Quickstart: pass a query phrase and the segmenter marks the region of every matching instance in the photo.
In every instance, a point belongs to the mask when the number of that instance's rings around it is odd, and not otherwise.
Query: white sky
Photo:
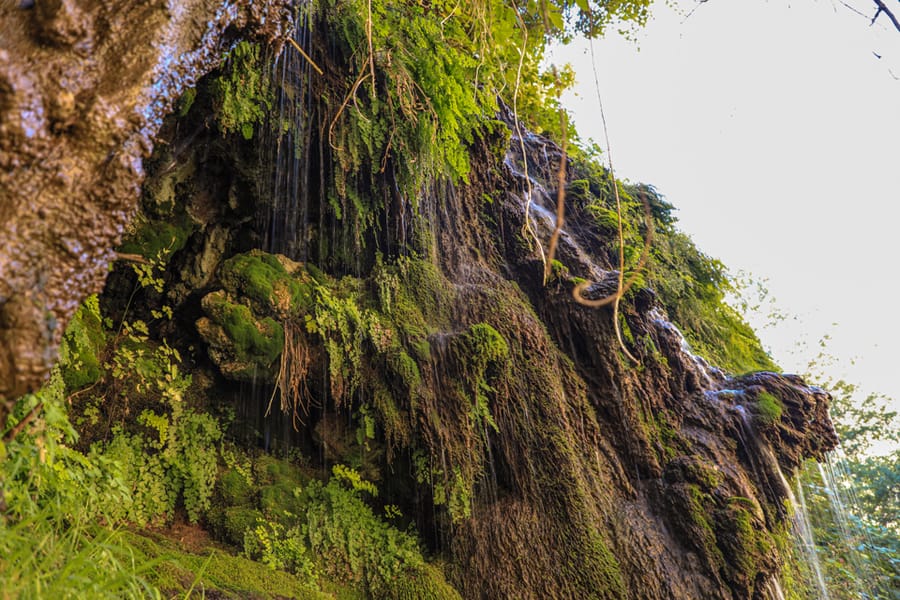
[[[616,175],[654,185],[677,209],[681,229],[691,235],[703,251],[722,260],[733,272],[743,270],[765,279],[779,309],[800,318],[759,333],[785,370],[802,372],[824,334],[833,336],[827,350],[841,361],[829,373],[900,400],[900,323],[896,306],[900,289],[900,187],[900,79],[900,35],[883,16],[874,27],[839,1],[708,0],[685,20],[694,2],[680,0],[681,15],[662,3],[655,5],[653,21],[639,33],[637,45],[614,35],[594,44]],[[550,61],[574,64],[580,84],[562,103],[573,111],[580,135],[604,143],[587,43],[552,50]],[[870,1],[846,0],[871,15]],[[797,352],[801,340],[811,349]]]

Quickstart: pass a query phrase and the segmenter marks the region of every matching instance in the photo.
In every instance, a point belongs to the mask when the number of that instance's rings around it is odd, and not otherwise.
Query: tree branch
[[[39,402],[20,422],[4,435],[2,440],[4,443],[13,440],[35,417],[42,408],[44,403]]]
[[[882,13],[886,14],[899,33],[900,31],[900,22],[888,7],[884,4],[883,0],[873,0],[878,9],[872,19],[869,25],[874,25],[875,21],[880,15]]]

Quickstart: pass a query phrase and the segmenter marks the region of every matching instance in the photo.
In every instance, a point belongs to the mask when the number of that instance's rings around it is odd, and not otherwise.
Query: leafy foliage
[[[252,139],[255,126],[263,121],[266,111],[272,108],[272,95],[267,79],[262,75],[261,46],[245,41],[241,41],[235,45],[227,57],[228,61],[224,73],[212,82],[212,90],[214,95],[217,118],[223,133],[240,132],[244,139]]]

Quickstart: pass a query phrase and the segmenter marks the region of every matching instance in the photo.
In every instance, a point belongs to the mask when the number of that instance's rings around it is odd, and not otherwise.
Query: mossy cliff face
[[[749,329],[720,306],[722,271],[674,231],[668,206],[648,188],[623,186],[628,259],[632,262],[649,225],[658,235],[649,273],[621,301],[618,324],[632,362],[617,344],[611,308],[591,309],[572,301],[573,287],[587,279],[589,297],[614,291],[618,261],[611,184],[602,167],[583,156],[567,167],[567,220],[549,278],[535,237],[546,243],[552,229],[561,149],[550,140],[517,127],[512,113],[474,87],[483,74],[464,38],[478,18],[456,21],[451,6],[375,2],[370,55],[366,2],[321,2],[301,32],[316,32],[305,46],[309,58],[280,66],[278,85],[263,91],[267,52],[242,48],[223,71],[202,82],[164,126],[142,192],[143,227],[135,227],[127,250],[150,260],[152,283],[133,293],[134,269],[117,266],[101,299],[106,315],[145,315],[154,335],[178,347],[196,381],[209,382],[191,398],[211,410],[236,407],[229,438],[283,452],[330,483],[312,481],[308,474],[260,479],[249,491],[227,473],[215,485],[220,502],[205,518],[219,538],[238,544],[261,515],[274,518],[266,535],[296,529],[298,570],[305,552],[319,552],[335,578],[359,579],[375,597],[450,598],[762,598],[781,561],[773,536],[784,529],[786,491],[780,477],[807,456],[817,457],[837,443],[827,415],[828,395],[797,378],[766,371],[733,378],[692,353],[670,314],[728,370],[772,368]],[[351,503],[367,535],[387,541],[416,564],[407,571],[383,564],[383,578],[373,578],[348,525],[320,535],[310,534],[309,523],[338,523]],[[443,564],[447,579],[410,549],[415,543],[367,514],[372,507],[399,518]],[[233,111],[249,99],[221,98],[242,88],[220,80],[253,82],[252,100],[270,111]],[[652,223],[640,226],[642,197],[651,202]],[[432,50],[414,57],[405,43]],[[286,166],[299,177],[282,186]],[[293,106],[290,120],[274,106]],[[310,60],[324,71],[315,77]]]
[[[760,598],[780,564],[773,535],[785,527],[787,492],[779,482],[779,467],[788,473],[802,456],[818,456],[836,443],[827,415],[827,395],[794,377],[766,372],[731,378],[688,351],[683,335],[670,323],[652,284],[643,285],[621,302],[622,324],[628,349],[641,363],[633,365],[617,347],[610,309],[593,310],[574,303],[571,290],[582,278],[597,282],[594,293],[614,276],[606,231],[597,216],[608,197],[590,187],[592,173],[571,166],[569,178],[589,182],[581,194],[572,194],[554,276],[544,285],[542,260],[523,233],[529,182],[537,235],[549,235],[560,149],[549,140],[530,134],[524,139],[531,182],[525,179],[519,141],[502,122],[493,121],[481,140],[472,143],[469,184],[438,184],[419,194],[401,217],[385,219],[351,243],[333,202],[310,207],[320,225],[312,224],[306,264],[245,247],[241,241],[263,238],[245,218],[230,221],[227,244],[203,287],[184,296],[181,312],[188,318],[201,295],[198,329],[204,348],[222,376],[263,386],[302,421],[283,441],[261,435],[259,444],[297,444],[319,459],[353,465],[413,521],[429,546],[445,558],[450,580],[466,598]],[[215,223],[195,232],[170,268],[172,290],[183,289],[184,264],[194,264]],[[344,259],[326,250],[350,243]],[[240,150],[230,158],[239,166],[250,155]],[[267,205],[251,188],[245,201]],[[202,162],[187,181],[204,178]],[[378,181],[365,191],[378,194]]]

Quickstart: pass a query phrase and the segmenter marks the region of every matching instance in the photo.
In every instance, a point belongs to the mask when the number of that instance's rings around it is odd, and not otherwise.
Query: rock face
[[[144,174],[142,160],[149,155],[162,120],[186,87],[219,63],[224,50],[239,32],[271,40],[280,35],[286,23],[286,2],[239,2],[224,4],[216,0],[191,0],[187,2],[158,2],[46,0],[31,2],[0,2],[0,423],[5,422],[5,402],[39,386],[53,363],[61,333],[81,299],[102,288],[115,247],[135,211]]]
[[[539,236],[550,236],[560,149],[544,138],[527,134],[523,156],[518,138],[486,139],[472,147],[474,168],[469,185],[438,187],[418,199],[418,211],[388,222],[408,224],[419,241],[377,259],[362,248],[353,260],[372,267],[327,274],[313,267],[330,259],[315,249],[331,244],[310,244],[307,264],[246,248],[237,240],[262,238],[255,221],[232,222],[225,258],[202,290],[197,328],[211,360],[227,379],[280,386],[283,406],[293,407],[269,347],[293,348],[290,363],[300,364],[304,425],[294,435],[336,462],[357,460],[358,442],[351,424],[363,410],[376,425],[360,469],[389,489],[435,550],[446,555],[452,580],[465,598],[763,598],[780,565],[779,547],[789,528],[784,479],[804,458],[820,456],[838,441],[827,416],[828,394],[794,376],[765,371],[732,378],[693,354],[649,287],[627,297],[621,306],[629,351],[641,361],[633,365],[618,349],[610,308],[595,310],[573,302],[572,291],[580,277],[599,283],[589,288],[600,296],[615,289],[612,262],[585,202],[572,195],[557,255],[565,268],[544,285],[541,258],[522,235],[527,211]],[[193,264],[219,230],[214,225],[198,231],[169,267],[177,289],[179,265]],[[318,237],[335,235],[324,203],[307,211],[319,215]],[[242,173],[246,152],[238,150],[228,171]],[[198,160],[193,177],[203,181],[206,169],[221,169]],[[247,202],[265,208],[271,200],[251,194]],[[174,174],[152,175],[152,186]],[[267,425],[261,420],[247,425],[261,432]],[[525,157],[530,163],[528,180],[522,172]]]
[[[191,365],[214,372],[235,396],[208,398],[209,403],[242,402],[234,381],[256,381],[265,404],[236,411],[241,424],[271,439],[262,415],[277,393],[289,414],[286,441],[307,452],[308,461],[359,463],[360,471],[414,522],[427,545],[446,560],[449,577],[464,598],[646,598],[650,599],[763,598],[779,567],[779,541],[786,528],[784,473],[834,447],[836,438],[827,414],[828,395],[792,376],[763,372],[732,378],[693,355],[650,286],[624,297],[619,316],[631,361],[619,348],[611,308],[592,309],[573,302],[572,290],[585,279],[592,298],[615,290],[614,256],[596,216],[597,199],[571,193],[552,277],[545,281],[543,258],[526,230],[545,240],[553,227],[561,149],[544,137],[516,131],[508,114],[471,142],[471,171],[465,184],[433,181],[408,198],[397,182],[390,136],[367,175],[348,181],[330,135],[347,96],[347,57],[324,29],[311,57],[329,73],[295,94],[303,126],[277,126],[277,132],[306,138],[285,143],[294,172],[303,174],[302,206],[279,211],[301,221],[284,224],[302,234],[283,246],[301,250],[289,257],[258,251],[275,219],[251,215],[283,201],[253,179],[281,179],[266,171],[282,161],[258,161],[272,138],[258,135],[251,141],[206,132],[207,113],[171,119],[169,146],[160,145],[144,189],[148,195],[172,193],[193,224],[166,266],[163,294],[140,296],[140,305],[171,304],[176,317],[153,332],[179,346]],[[143,157],[166,109],[185,81],[213,64],[212,52],[228,35],[227,18],[202,1],[189,10],[59,2],[39,9],[1,9],[11,49],[0,57],[3,165],[0,185],[10,200],[0,205],[0,380],[5,398],[33,387],[45,372],[60,328],[80,298],[100,285],[116,241],[136,204]],[[113,306],[128,301],[121,268],[108,285],[103,302]],[[247,9],[234,14],[274,36],[278,19]],[[82,47],[123,56],[127,69],[77,54]],[[570,165],[568,181],[590,179]],[[162,71],[181,74],[153,87]],[[136,21],[150,44],[139,45]]]

